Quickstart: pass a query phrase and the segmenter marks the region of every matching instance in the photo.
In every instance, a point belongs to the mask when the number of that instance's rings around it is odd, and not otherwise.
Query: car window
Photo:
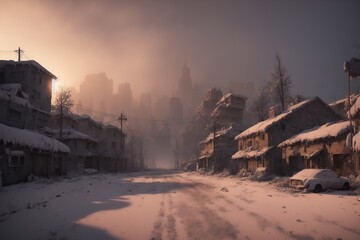
[[[330,171],[326,171],[327,178],[328,177],[335,177],[336,179],[337,175],[335,172],[328,170]]]
[[[326,173],[323,171],[319,172],[313,177],[320,178],[326,177]]]

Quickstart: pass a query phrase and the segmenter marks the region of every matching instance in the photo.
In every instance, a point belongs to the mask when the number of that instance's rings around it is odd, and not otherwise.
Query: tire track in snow
[[[257,213],[249,210],[244,206],[235,204],[233,201],[227,198],[222,194],[218,194],[213,191],[214,187],[204,184],[200,182],[197,182],[197,186],[192,190],[187,189],[183,192],[187,191],[188,195],[192,197],[198,204],[198,207],[193,209],[192,212],[197,212],[201,213],[205,216],[205,221],[209,221],[209,219],[216,219],[220,220],[227,222],[219,217],[214,217],[215,213],[210,210],[206,205],[207,203],[211,205],[216,205],[220,210],[220,208],[224,209],[223,205],[219,205],[217,201],[213,202],[212,199],[218,199],[223,201],[229,205],[226,205],[232,207],[235,209],[229,210],[225,208],[226,211],[237,211],[245,213],[247,218],[253,218],[257,224],[262,231],[264,231],[269,228],[276,230],[279,234],[283,235],[287,239],[313,239],[311,236],[299,234],[296,234],[291,231],[289,232],[277,223],[264,217]],[[221,232],[222,232],[221,227],[215,225],[210,229],[209,233],[213,232],[212,229],[220,230],[210,237],[209,235],[210,239],[245,239],[249,238],[247,235],[240,238],[238,237],[239,233],[236,229],[229,235],[222,235]],[[240,199],[244,204],[249,205],[255,202],[246,197],[239,195],[235,196]],[[203,239],[203,236],[207,236],[206,233],[201,233],[198,237],[190,239]],[[176,175],[181,179],[186,182],[191,182],[180,175]],[[192,222],[195,224],[204,224],[204,222],[197,222],[196,220]],[[247,188],[243,189],[243,193],[247,193]],[[210,226],[214,224],[210,221]],[[199,209],[204,209],[199,212],[198,208]],[[205,191],[210,193],[202,193]],[[208,211],[210,214],[204,213]],[[193,214],[190,211],[189,214]]]
[[[188,239],[239,239],[237,229],[229,222],[223,219],[210,208],[208,207],[214,205],[209,193],[213,192],[213,187],[199,182],[192,188],[181,189],[181,192],[187,197],[186,201],[182,201],[177,205],[179,210],[178,215],[182,219],[186,229]],[[177,175],[180,182],[191,182],[181,176]]]

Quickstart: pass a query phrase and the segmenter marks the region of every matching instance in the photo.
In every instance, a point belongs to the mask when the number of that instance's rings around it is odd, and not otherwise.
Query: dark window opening
[[[23,155],[10,155],[9,162],[9,166],[12,167],[20,167],[25,165],[25,156]]]
[[[265,133],[260,133],[260,139],[263,140],[265,139]]]

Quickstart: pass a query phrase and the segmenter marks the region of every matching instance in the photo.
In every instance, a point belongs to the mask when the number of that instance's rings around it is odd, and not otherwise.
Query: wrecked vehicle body
[[[315,192],[320,192],[324,190],[331,189],[335,189],[350,190],[350,183],[348,179],[344,177],[339,177],[335,172],[330,169],[304,169],[291,177],[289,182],[290,186],[297,189],[310,191]]]

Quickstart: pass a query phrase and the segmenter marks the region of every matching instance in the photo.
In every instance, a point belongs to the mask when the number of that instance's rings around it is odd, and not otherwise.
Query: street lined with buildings
[[[320,194],[296,192],[276,186],[276,182],[256,182],[237,177],[221,177],[169,171],[150,171],[126,174],[101,174],[74,176],[51,181],[44,179],[37,179],[32,182],[19,184],[3,188],[0,192],[0,231],[5,239],[260,239],[264,238],[279,239],[360,239],[360,198],[351,191],[330,191]]]

